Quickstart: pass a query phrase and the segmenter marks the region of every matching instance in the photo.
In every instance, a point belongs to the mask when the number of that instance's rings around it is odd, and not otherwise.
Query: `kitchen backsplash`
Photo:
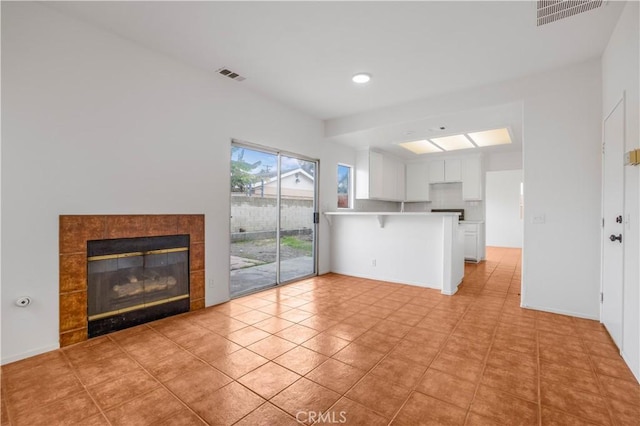
[[[355,211],[374,212],[395,212],[399,211],[400,207],[400,203],[396,202],[387,201],[369,200],[355,200]]]
[[[431,202],[427,203],[425,202],[405,203],[405,212],[414,212],[431,211],[431,209],[465,209],[465,220],[478,220],[480,221],[485,219],[484,206],[484,201],[464,201],[462,198],[462,183],[444,183],[442,184],[431,184],[430,189],[430,194]]]

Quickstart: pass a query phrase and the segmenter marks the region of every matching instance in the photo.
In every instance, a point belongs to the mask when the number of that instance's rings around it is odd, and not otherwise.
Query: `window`
[[[338,164],[337,173],[337,193],[338,197],[337,208],[352,208],[352,167],[347,165]]]

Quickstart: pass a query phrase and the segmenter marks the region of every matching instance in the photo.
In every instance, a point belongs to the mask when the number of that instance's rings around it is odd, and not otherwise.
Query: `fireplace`
[[[60,215],[59,220],[59,326],[61,347],[84,341],[89,337],[89,321],[93,328],[98,326],[92,322],[109,317],[109,321],[118,322],[117,316],[131,308],[131,312],[153,307],[159,310],[173,309],[176,304],[188,305],[188,310],[192,311],[204,308],[205,256],[205,241],[204,214],[160,215]],[[136,261],[150,267],[139,276],[126,273],[126,268],[136,268],[131,264],[118,273],[125,275],[124,281],[111,284],[111,292],[116,285],[137,284],[115,290],[121,296],[112,301],[112,309],[89,302],[89,268],[107,270],[108,266],[100,265],[97,259],[88,260],[89,258],[139,252],[146,253]],[[128,242],[127,240],[143,240],[148,238],[188,236],[188,240],[158,248],[142,246],[102,252],[94,251],[93,243],[100,240]],[[153,254],[153,250],[167,250],[165,258],[167,265],[161,266],[156,265],[161,253]],[[186,293],[178,283],[180,274],[187,274],[188,280],[179,281],[186,284]],[[179,260],[185,256],[187,269],[183,269],[184,263]],[[176,249],[173,253],[169,259],[168,254],[171,249]],[[125,298],[132,306],[124,306]],[[121,256],[123,266],[127,256]],[[169,266],[169,260],[178,265]],[[148,283],[148,291],[143,291]],[[170,277],[176,280],[175,285]],[[188,246],[188,252],[183,249]],[[96,317],[104,314],[103,318]]]
[[[87,272],[88,338],[94,337],[169,316],[189,311],[189,235],[174,235],[168,236],[129,238],[87,241]]]

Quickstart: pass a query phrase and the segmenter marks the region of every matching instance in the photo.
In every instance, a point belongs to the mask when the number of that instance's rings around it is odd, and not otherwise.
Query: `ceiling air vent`
[[[237,81],[241,81],[245,80],[245,77],[241,76],[238,74],[226,68],[221,68],[216,71],[217,72],[222,75]]]
[[[578,14],[601,7],[607,0],[537,0],[537,26],[543,25]]]

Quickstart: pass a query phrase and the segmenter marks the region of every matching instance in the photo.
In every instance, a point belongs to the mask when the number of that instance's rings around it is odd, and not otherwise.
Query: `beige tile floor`
[[[519,308],[520,250],[489,248],[487,262],[466,266],[464,283],[455,297],[444,296],[433,290],[330,274],[248,296],[218,306],[119,332],[2,367],[2,425],[199,425],[203,424],[282,425],[312,422],[322,415],[318,424],[392,425],[591,425],[640,425],[640,388],[602,326],[597,322]]]

